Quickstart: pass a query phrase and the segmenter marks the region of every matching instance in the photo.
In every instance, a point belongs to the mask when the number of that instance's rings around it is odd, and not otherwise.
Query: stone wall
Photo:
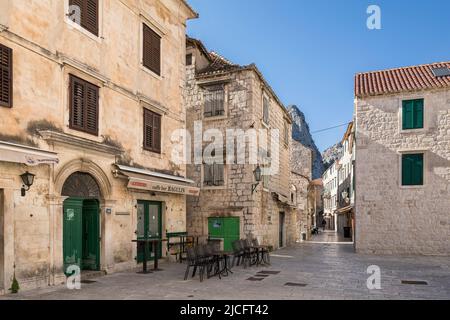
[[[450,91],[445,89],[407,94],[403,94],[357,99],[356,104],[356,137],[357,141],[356,154],[356,247],[357,252],[391,254],[450,255]],[[401,152],[416,151],[425,152],[425,161],[424,186],[416,187],[402,187],[400,170]],[[425,129],[405,132],[401,130],[400,112],[403,100],[425,98]]]

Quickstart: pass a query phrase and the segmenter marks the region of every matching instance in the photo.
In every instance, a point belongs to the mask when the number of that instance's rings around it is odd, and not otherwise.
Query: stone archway
[[[107,270],[112,263],[113,258],[111,254],[110,241],[112,229],[110,226],[111,222],[111,217],[106,213],[106,208],[114,210],[115,201],[111,199],[112,186],[108,177],[101,167],[92,161],[85,159],[77,159],[66,164],[56,173],[54,181],[54,192],[51,198],[51,208],[54,224],[53,256],[54,264],[58,270],[63,271],[64,267],[62,263],[64,259],[63,254],[63,246],[64,204],[65,200],[72,198],[94,199],[98,201],[100,221],[100,270]],[[56,284],[59,279],[64,279],[63,273],[58,273],[53,280]]]
[[[55,193],[63,196],[63,188],[67,181],[72,175],[76,173],[80,173],[89,174],[94,179],[97,184],[99,188],[100,194],[99,198],[103,200],[109,199],[111,195],[111,191],[112,187],[107,176],[104,172],[98,165],[93,162],[89,160],[82,159],[78,159],[68,163],[59,171],[55,179]],[[92,187],[92,182],[87,184]]]
[[[76,172],[69,176],[64,184],[61,192],[62,196],[83,198],[88,199],[101,199],[101,191],[99,186],[95,179],[91,175],[87,173],[80,172]]]

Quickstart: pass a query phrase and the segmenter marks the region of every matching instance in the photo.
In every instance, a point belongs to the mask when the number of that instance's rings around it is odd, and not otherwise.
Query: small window
[[[153,112],[147,109],[144,109],[144,149],[156,153],[161,153],[161,115]]]
[[[193,61],[192,58],[193,58],[192,54],[188,54],[187,56],[186,54],[186,65],[188,66],[192,65]]]
[[[225,186],[223,185],[225,184],[224,177],[224,172],[225,168],[224,164],[219,164],[216,163],[212,164],[204,164],[204,178],[203,182],[204,186],[213,187]]]
[[[225,114],[225,92],[223,86],[215,86],[207,88],[205,95],[205,100],[204,115],[206,118],[210,117],[221,116]]]
[[[150,70],[159,76],[161,75],[161,38],[158,34],[145,24],[143,24],[143,65]]]
[[[402,154],[402,186],[419,186],[424,184],[424,154]]]
[[[267,98],[264,94],[263,99],[263,122],[268,125],[269,123],[269,113],[270,103],[268,97]]]
[[[9,48],[0,44],[0,106],[5,107],[11,108],[13,99],[13,67],[12,60],[13,58],[12,49]]]
[[[72,75],[70,75],[70,128],[76,130],[85,132],[94,135],[98,135],[99,104],[99,87],[93,84]]]
[[[402,123],[403,130],[420,129],[424,127],[424,99],[418,99],[414,100],[409,100],[403,101],[403,108],[402,112],[403,116],[403,125]]]
[[[75,6],[79,8],[80,15],[79,22],[82,27],[96,36],[100,35],[99,34],[99,0],[69,0],[69,6],[71,7]],[[77,12],[70,8],[69,16],[72,21],[78,20],[72,16]]]

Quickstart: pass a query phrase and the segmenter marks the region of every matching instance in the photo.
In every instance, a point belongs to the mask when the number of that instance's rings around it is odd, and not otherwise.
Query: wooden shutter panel
[[[99,0],[70,0],[69,3],[70,6],[77,6],[80,8],[81,16],[81,26],[90,32],[97,36],[99,35]]]
[[[403,104],[403,129],[411,129],[414,127],[413,120],[413,110],[414,105],[413,101],[404,101]]]
[[[11,49],[0,44],[0,106],[8,107],[12,107],[13,95],[13,66],[12,61],[13,57],[12,53],[12,49]]]
[[[417,154],[416,156],[415,154],[413,158],[414,162],[412,176],[414,185],[423,185],[423,154]]]
[[[424,100],[420,99],[421,100],[415,100],[414,103],[414,112],[413,116],[414,120],[414,125],[413,123],[414,128],[419,129],[424,127],[423,119],[424,115]]]
[[[86,83],[86,123],[85,130],[90,133],[98,135],[98,106],[99,106],[98,102],[99,88],[91,84]]]
[[[204,115],[206,117],[212,117],[213,113],[212,112],[213,108],[212,101],[213,103],[211,92],[208,91],[205,96],[205,100]]]
[[[158,75],[162,74],[161,73],[161,38],[159,35],[146,25],[144,23],[143,28],[143,63],[145,67],[146,67]]]
[[[154,114],[153,118],[154,122],[153,127],[153,150],[158,153],[161,152],[161,116],[156,114]]]
[[[85,121],[85,88],[84,83],[77,78],[71,77],[71,114],[70,127],[74,129],[83,130]]]
[[[213,174],[212,169],[213,171],[213,166],[208,164],[205,164],[204,167],[204,184],[208,186],[211,186],[212,184]]]
[[[215,177],[215,184],[216,186],[220,186],[224,185],[224,165],[222,164],[215,164],[215,170],[216,168]]]
[[[153,113],[148,110],[145,110],[144,115],[144,148],[148,150],[152,150],[153,148]]]

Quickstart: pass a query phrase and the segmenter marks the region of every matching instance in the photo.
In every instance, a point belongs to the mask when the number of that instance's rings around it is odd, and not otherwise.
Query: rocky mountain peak
[[[296,105],[291,105],[287,109],[292,118],[293,122],[292,135],[293,139],[299,142],[303,145],[313,150],[313,166],[312,171],[313,179],[321,178],[324,171],[322,156],[314,141],[310,132],[309,126],[303,113]]]

